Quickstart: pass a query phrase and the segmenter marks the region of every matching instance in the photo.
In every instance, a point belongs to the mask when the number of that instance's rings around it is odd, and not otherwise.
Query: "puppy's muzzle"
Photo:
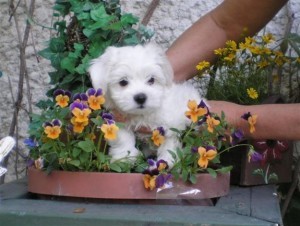
[[[142,106],[143,106],[143,105],[146,101],[147,100],[147,96],[143,93],[138,93],[140,94],[136,94],[134,97],[135,102],[139,105]]]

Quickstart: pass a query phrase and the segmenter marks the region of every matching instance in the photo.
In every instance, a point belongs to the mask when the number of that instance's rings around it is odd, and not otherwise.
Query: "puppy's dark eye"
[[[154,77],[152,77],[146,82],[150,85],[154,84],[155,80]]]
[[[121,80],[120,82],[119,80],[119,85],[123,87],[127,86],[128,85],[128,81],[126,80]]]

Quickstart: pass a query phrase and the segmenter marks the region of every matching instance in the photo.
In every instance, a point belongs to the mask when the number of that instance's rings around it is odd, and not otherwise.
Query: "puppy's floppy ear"
[[[108,47],[103,54],[99,57],[91,61],[91,64],[88,70],[92,84],[95,89],[101,88],[103,91],[105,95],[106,100],[105,105],[108,109],[112,107],[112,103],[109,97],[108,90],[109,79],[110,71],[113,65],[113,61],[112,60],[117,53],[117,47]]]
[[[148,51],[152,52],[154,51],[158,57],[157,61],[160,66],[162,69],[166,80],[166,84],[169,85],[170,85],[173,83],[174,73],[173,69],[168,59],[164,50],[157,45],[153,43],[149,43],[145,45],[145,48],[149,50]]]
[[[88,70],[92,84],[95,89],[100,88],[105,92],[107,92],[108,85],[109,79],[109,74],[112,67],[113,62],[112,61],[113,57],[116,53],[117,49],[116,47],[108,47],[103,54],[99,57],[91,61],[91,64]]]

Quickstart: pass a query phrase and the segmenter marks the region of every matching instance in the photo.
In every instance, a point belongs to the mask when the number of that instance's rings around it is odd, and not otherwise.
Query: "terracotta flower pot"
[[[34,193],[46,195],[72,197],[110,199],[207,199],[226,195],[229,191],[230,174],[220,174],[215,178],[214,178],[208,174],[199,174],[197,180],[197,184],[184,183],[180,180],[171,180],[173,187],[166,189],[156,189],[151,191],[144,189],[143,178],[142,180],[143,175],[138,173],[110,173],[88,172],[80,172],[54,171],[49,175],[42,171],[31,167],[28,170],[28,191]]]

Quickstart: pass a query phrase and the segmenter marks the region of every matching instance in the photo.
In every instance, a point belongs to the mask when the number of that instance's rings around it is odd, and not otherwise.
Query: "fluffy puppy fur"
[[[157,150],[157,159],[165,159],[171,168],[173,164],[173,159],[168,150],[175,150],[181,146],[175,133],[170,130],[170,128],[184,129],[191,121],[185,116],[188,100],[194,99],[199,103],[201,99],[199,93],[191,84],[187,83],[177,84],[173,82],[173,70],[164,52],[155,45],[151,44],[122,47],[108,47],[104,53],[98,58],[92,61],[89,70],[92,82],[94,88],[101,88],[105,95],[106,100],[105,107],[110,110],[120,112],[126,119],[126,126],[118,131],[117,139],[109,142],[110,147],[109,152],[112,157],[112,161],[128,157],[134,162],[139,153],[135,146],[135,131],[140,127],[147,127],[153,130],[162,126],[165,130],[165,141]]]

